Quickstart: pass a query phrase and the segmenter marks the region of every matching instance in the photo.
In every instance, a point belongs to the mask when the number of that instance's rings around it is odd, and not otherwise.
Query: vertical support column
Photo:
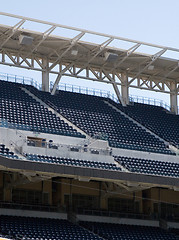
[[[124,105],[128,105],[129,103],[129,92],[128,81],[128,77],[126,73],[125,74],[123,73],[121,74],[122,82],[121,89],[122,97]]]
[[[177,86],[176,82],[171,82],[170,87],[170,106],[171,112],[173,112],[177,114],[178,114],[178,109],[177,94]]]
[[[42,72],[42,91],[50,92],[49,91],[49,70],[48,72],[49,65],[48,60],[45,58],[43,58],[42,61],[43,69],[46,70]]]
[[[74,180],[70,179],[70,188],[69,201],[69,211],[72,212],[73,210],[73,206],[72,193],[72,181]]]

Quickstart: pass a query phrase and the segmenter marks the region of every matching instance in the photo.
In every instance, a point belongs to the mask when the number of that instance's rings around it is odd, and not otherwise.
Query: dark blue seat
[[[161,161],[135,158],[129,157],[119,156],[115,156],[115,160],[128,170],[132,172],[140,173],[157,175],[175,177],[179,177],[179,163]]]
[[[155,152],[159,153],[168,154],[173,154],[162,141],[152,135],[127,118],[119,112],[114,109],[105,103],[104,101],[109,101],[109,99],[100,97],[93,96],[62,91],[59,91],[55,96],[45,92],[39,91],[31,86],[26,86],[31,92],[40,98],[45,102],[51,106],[66,118],[74,124],[80,128],[89,135],[93,137],[97,136],[103,139],[108,140],[111,147],[123,148],[136,150],[141,151]],[[110,103],[115,105],[112,99]]]
[[[37,239],[44,240],[51,239],[55,240],[66,239],[80,240],[84,239],[89,240],[102,240],[102,238],[83,228],[79,226],[69,222],[67,220],[51,219],[43,218],[25,217],[7,216],[1,215],[0,218],[0,235],[3,237],[7,236],[7,237],[15,240],[22,239],[32,239],[30,240]]]
[[[73,166],[79,166],[93,168],[103,169],[117,171],[121,171],[121,168],[119,167],[115,164],[107,163],[103,162],[91,161],[76,159],[66,158],[62,157],[58,157],[43,155],[30,154],[26,154],[26,158],[29,160],[35,161],[46,162],[57,164],[61,164]]]
[[[85,136],[78,132],[58,117],[38,102],[22,90],[21,88],[23,85],[15,83],[0,81],[0,119],[2,119],[2,127],[15,128],[22,130],[51,133],[52,134],[57,134],[70,136],[84,138]]]
[[[120,239],[125,240],[153,240],[176,240],[179,238],[173,234],[167,232],[157,227],[152,227],[140,226],[121,224],[104,223],[92,222],[80,222],[80,225],[91,231],[92,231],[105,239],[109,239],[118,240]]]

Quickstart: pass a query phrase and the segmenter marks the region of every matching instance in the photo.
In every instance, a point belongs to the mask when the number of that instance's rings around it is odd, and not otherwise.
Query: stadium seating
[[[141,151],[145,151],[161,153],[166,154],[172,154],[170,150],[166,147],[164,143],[146,131],[117,111],[108,105],[104,102],[105,98],[87,95],[61,91],[54,96],[49,93],[43,92],[38,90],[31,86],[26,86],[31,92],[48,104],[65,117],[92,137],[100,134],[103,138],[108,140],[111,147],[124,148],[137,150]]]
[[[159,161],[155,160],[151,160],[135,158],[120,156],[115,156],[115,161],[116,161],[131,172],[141,173],[148,174],[158,175],[175,177],[179,177],[179,165],[178,163],[170,162]]]
[[[1,125],[5,127],[21,129],[22,130],[28,130],[38,132],[44,132],[53,134],[57,134],[76,137],[86,137],[78,132],[58,117],[50,111],[35,100],[21,89],[21,85],[9,82],[0,81],[0,113]]]
[[[179,126],[179,115],[172,114],[167,111],[163,108],[162,107],[144,104],[138,103],[133,103],[133,104],[123,108],[120,104],[116,104],[118,107],[134,119],[139,122],[147,128],[154,132],[155,133],[162,138],[176,146],[179,147],[179,130],[178,132]]]
[[[177,236],[179,240],[179,229],[177,228],[170,228],[169,231]]]
[[[0,155],[7,156],[5,157],[13,158],[17,159],[19,157],[13,153],[15,152],[10,151],[9,148],[7,148],[4,144],[0,144]]]
[[[66,220],[51,219],[27,217],[23,217],[7,216],[1,215],[0,218],[0,234],[3,236],[7,236],[15,240],[21,239],[26,240],[82,240],[101,240],[103,239],[85,229],[79,226],[69,222]]]
[[[132,225],[118,224],[103,223],[93,222],[81,222],[80,225],[96,233],[105,239],[114,240],[152,240],[176,240],[178,239],[176,235],[167,232],[157,227],[136,226]]]
[[[121,168],[116,166],[116,164],[100,162],[96,161],[90,161],[78,159],[74,159],[59,157],[47,156],[31,154],[26,154],[27,159],[33,161],[42,162],[58,164],[66,165],[77,166],[93,168],[96,168],[110,170],[121,171]]]

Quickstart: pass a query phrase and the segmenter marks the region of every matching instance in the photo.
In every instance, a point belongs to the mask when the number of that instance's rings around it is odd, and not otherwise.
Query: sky
[[[92,0],[88,1],[80,0],[70,0],[66,1],[58,0],[35,0],[27,1],[17,0],[1,1],[1,11],[5,12],[52,22],[99,32],[113,35],[137,40],[162,45],[172,47],[179,48],[179,35],[178,31],[179,27],[179,17],[178,13],[179,5],[179,0],[109,0]],[[0,65],[0,72],[23,75],[28,77],[32,77],[36,80],[41,79],[40,73]],[[111,90],[107,84],[107,86],[96,82],[75,80],[63,77],[61,81],[63,82],[100,89]],[[142,96],[149,96],[169,102],[169,95],[149,92],[142,90],[131,89],[130,94]],[[176,56],[177,60],[179,56]]]

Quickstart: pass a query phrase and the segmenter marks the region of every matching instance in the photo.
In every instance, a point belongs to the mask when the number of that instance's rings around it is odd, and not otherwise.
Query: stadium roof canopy
[[[16,15],[0,12],[0,23],[5,19],[5,24],[0,24],[0,64],[40,71],[42,72],[42,90],[49,91],[49,74],[56,74],[57,77],[52,90],[53,95],[62,76],[67,76],[107,83],[112,84],[119,100],[125,105],[129,103],[129,87],[149,90],[158,92],[169,93],[170,95],[171,110],[177,113],[177,96],[179,93],[179,60],[167,57],[179,54],[179,49],[129,39],[76,28]]]

